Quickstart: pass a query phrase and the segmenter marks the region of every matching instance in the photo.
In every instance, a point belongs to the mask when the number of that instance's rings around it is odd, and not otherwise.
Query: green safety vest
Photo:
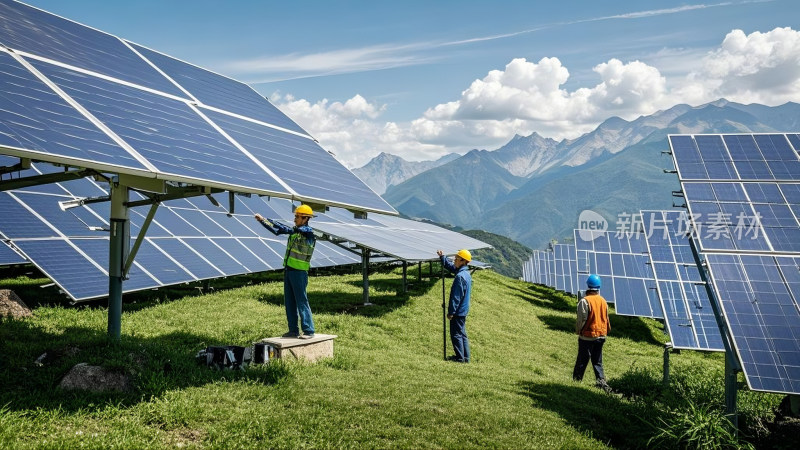
[[[287,247],[283,265],[294,269],[308,271],[310,267],[310,263],[315,245],[315,239],[309,239],[299,232],[291,233],[287,243]]]

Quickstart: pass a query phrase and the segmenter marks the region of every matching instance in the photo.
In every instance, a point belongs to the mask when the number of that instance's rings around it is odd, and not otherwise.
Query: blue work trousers
[[[453,316],[450,322],[450,334],[456,360],[462,362],[470,362],[470,353],[469,342],[465,327],[466,316]]]
[[[284,274],[284,294],[286,314],[288,323],[289,333],[295,334],[299,335],[298,320],[298,314],[302,328],[304,334],[314,334],[315,330],[313,322],[312,315],[306,291],[308,283],[308,272],[285,267]]]
[[[605,379],[602,361],[602,351],[606,338],[599,338],[601,339],[591,340],[578,339],[578,352],[573,372],[573,379],[577,381],[582,381],[583,375],[590,359],[593,366],[595,376],[597,380],[603,380]]]

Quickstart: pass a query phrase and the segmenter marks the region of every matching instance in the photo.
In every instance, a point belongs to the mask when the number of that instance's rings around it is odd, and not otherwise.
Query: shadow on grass
[[[286,364],[252,365],[245,370],[215,370],[197,362],[194,358],[198,351],[210,345],[229,345],[201,335],[179,332],[146,339],[123,335],[120,341],[111,341],[106,334],[95,329],[72,327],[56,334],[31,325],[25,321],[0,319],[0,407],[11,411],[56,410],[74,411],[106,404],[130,406],[172,390],[221,382],[243,380],[271,385],[292,375],[292,366]],[[127,392],[92,393],[85,391],[65,391],[57,386],[71,368],[78,363],[97,365],[128,375],[132,388]],[[36,359],[46,354],[37,364]]]
[[[365,300],[362,292],[356,293],[337,290],[327,290],[320,292],[312,289],[308,291],[309,302],[313,313],[338,314],[346,314],[367,317],[379,317],[405,306],[411,295],[418,295],[432,288],[442,282],[436,279],[417,281],[413,284],[409,284],[408,293],[402,293],[402,276],[397,279],[380,279],[370,280],[369,285],[370,294],[368,300],[369,304],[365,306]],[[283,306],[284,299],[282,294],[274,295],[263,294],[257,299],[262,302],[277,306]],[[363,288],[362,281],[353,281],[348,283],[358,288]],[[313,277],[308,280],[310,284],[314,283]]]
[[[527,290],[523,289],[517,289],[519,292],[518,296],[524,300],[529,302],[537,306],[557,311],[567,311],[574,312],[576,307],[576,299],[571,298],[569,294],[557,292],[551,288],[537,285],[530,285]]]
[[[614,314],[610,314],[611,330],[610,337],[625,338],[640,342],[662,346],[663,342],[657,339],[653,334],[653,330],[645,323],[643,319],[639,317],[625,316]]]
[[[647,448],[649,439],[655,431],[641,417],[653,422],[658,419],[652,415],[659,412],[650,410],[640,405],[626,402],[620,396],[606,393],[598,389],[588,389],[577,384],[539,383],[528,381],[518,383],[522,394],[532,399],[532,406],[552,411],[559,415],[564,421],[577,430],[612,447],[619,448]]]
[[[575,334],[576,319],[573,317],[566,317],[555,315],[539,315],[538,317],[545,325],[550,330],[566,332],[570,334]]]

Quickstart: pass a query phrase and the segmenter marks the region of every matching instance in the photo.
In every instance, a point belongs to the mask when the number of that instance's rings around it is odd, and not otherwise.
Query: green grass
[[[46,279],[15,276],[0,280],[0,288],[14,289],[27,303],[36,305],[32,318],[0,321],[0,448],[457,448],[641,448],[649,445],[676,446],[683,431],[674,411],[686,411],[690,401],[712,411],[722,411],[722,355],[687,352],[672,356],[671,388],[661,389],[662,347],[666,339],[658,321],[612,315],[613,330],[604,352],[606,375],[617,394],[606,394],[594,387],[590,368],[583,383],[572,382],[571,375],[577,344],[573,333],[575,298],[483,270],[474,274],[473,303],[467,325],[474,362],[464,365],[442,361],[442,289],[440,280],[416,280],[416,271],[410,269],[411,291],[402,296],[399,271],[373,273],[369,293],[374,306],[363,306],[360,274],[313,276],[308,286],[317,332],[337,335],[334,358],[313,365],[291,362],[254,366],[243,372],[217,371],[195,364],[194,355],[208,345],[227,344],[244,345],[286,332],[280,273],[215,281],[216,291],[201,296],[192,286],[125,296],[121,343],[110,343],[106,336],[107,312],[100,303],[73,308],[60,304],[55,288],[38,288]],[[104,365],[130,374],[136,388],[130,393],[107,394],[64,392],[56,387],[62,376],[77,362]],[[780,397],[741,391],[740,406],[748,430],[760,431]],[[50,356],[40,368],[32,363],[45,351]]]

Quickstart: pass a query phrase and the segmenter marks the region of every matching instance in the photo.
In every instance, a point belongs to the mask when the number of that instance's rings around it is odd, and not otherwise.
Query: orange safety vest
[[[585,297],[589,306],[589,313],[586,322],[581,330],[581,335],[587,337],[597,337],[606,336],[610,330],[610,323],[608,318],[607,303],[605,299],[599,294],[586,295]]]

